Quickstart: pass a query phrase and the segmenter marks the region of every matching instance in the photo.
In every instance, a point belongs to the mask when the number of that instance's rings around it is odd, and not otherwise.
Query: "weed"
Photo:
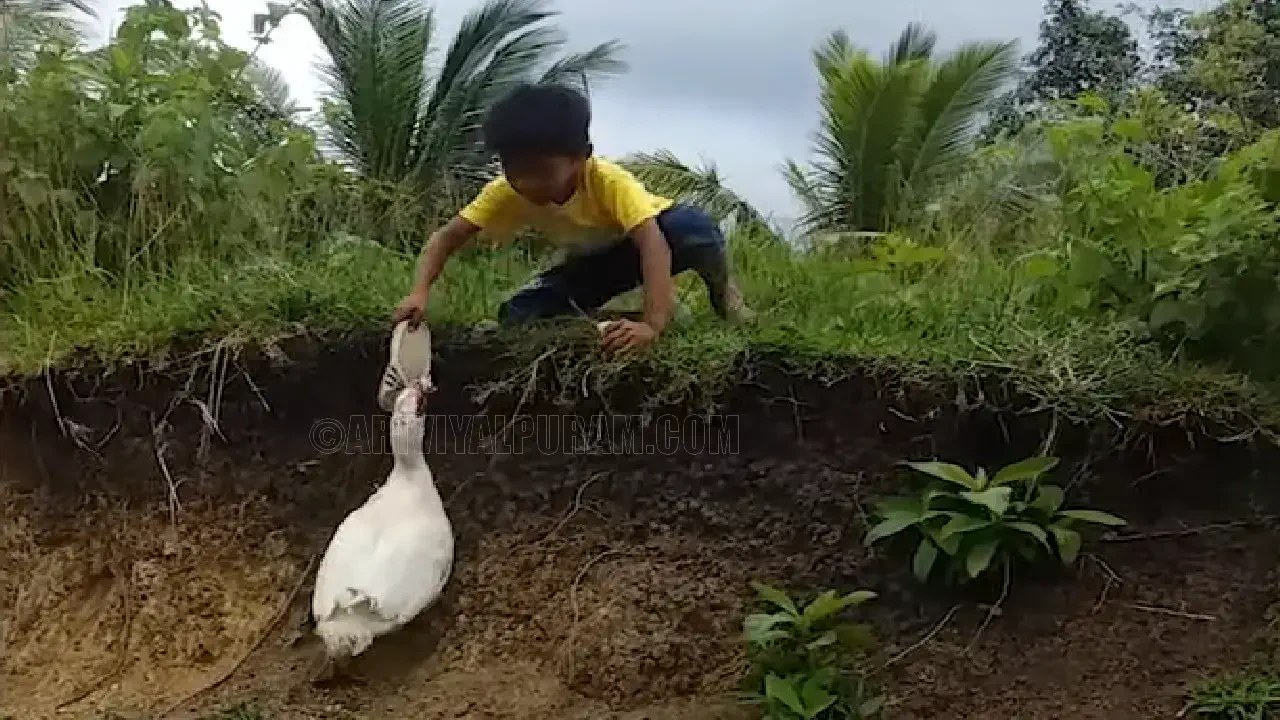
[[[1190,702],[1187,709],[1191,716],[1211,720],[1273,720],[1280,717],[1280,679],[1270,675],[1243,674],[1233,677],[1203,681],[1192,689]]]
[[[860,591],[842,595],[828,589],[801,608],[786,592],[761,584],[753,584],[754,589],[772,611],[752,614],[743,622],[752,670],[748,677],[748,701],[762,706],[765,720],[821,719],[825,720],[870,718],[878,714],[882,699],[872,693],[865,678],[862,660],[872,641],[869,628],[840,619],[844,612],[876,597],[874,592]]]
[[[1064,491],[1060,486],[1040,483],[1040,478],[1058,464],[1056,457],[1034,457],[1009,465],[990,477],[983,468],[973,475],[957,465],[938,462],[911,462],[905,464],[942,482],[932,482],[920,493],[886,500],[878,505],[880,520],[865,536],[868,546],[906,530],[914,530],[921,536],[912,561],[913,574],[922,582],[929,580],[941,556],[946,580],[964,583],[982,576],[996,567],[1008,574],[1015,558],[1035,564],[1055,555],[1065,566],[1074,563],[1083,541],[1078,527],[1082,524],[1124,526],[1126,521],[1097,510],[1063,509]]]
[[[205,720],[268,720],[268,716],[257,705],[255,701],[246,701],[220,710],[211,715],[207,716]]]

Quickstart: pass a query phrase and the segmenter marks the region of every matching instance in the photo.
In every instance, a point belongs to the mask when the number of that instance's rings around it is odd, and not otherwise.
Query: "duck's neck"
[[[394,418],[391,433],[391,444],[396,467],[406,471],[422,470],[427,468],[423,452],[423,422],[418,417],[401,422]]]

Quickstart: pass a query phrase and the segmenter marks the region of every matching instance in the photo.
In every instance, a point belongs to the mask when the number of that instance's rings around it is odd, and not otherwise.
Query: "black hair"
[[[589,128],[591,117],[590,106],[585,96],[570,87],[548,84],[521,84],[502,97],[490,110],[483,126],[485,145],[503,161],[534,155],[584,156],[590,154]]]

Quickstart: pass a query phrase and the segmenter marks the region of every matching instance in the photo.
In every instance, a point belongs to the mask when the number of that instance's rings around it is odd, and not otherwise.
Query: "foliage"
[[[1018,132],[1029,119],[1043,112],[1046,104],[1090,93],[1111,101],[1119,99],[1132,85],[1139,73],[1141,64],[1137,44],[1128,26],[1121,18],[1088,8],[1088,0],[1045,0],[1045,16],[1040,25],[1038,46],[1024,58],[1026,74],[1015,89],[1001,98],[991,123],[983,130],[988,139],[999,131]]]
[[[788,161],[785,176],[806,209],[799,223],[806,232],[876,231],[904,221],[926,206],[940,182],[957,174],[968,157],[976,119],[1011,75],[1015,65],[1012,43],[970,43],[940,61],[933,58],[936,36],[915,24],[908,26],[881,62],[874,61],[866,51],[853,47],[844,32],[833,33],[814,55],[821,82],[822,119],[815,147],[816,157],[808,167]]]
[[[1156,47],[1155,81],[1178,102],[1188,104],[1204,115],[1232,115],[1237,121],[1236,130],[1246,142],[1256,139],[1264,129],[1280,126],[1280,4],[1268,1],[1242,0],[1226,0],[1198,14],[1158,9],[1148,17]]]
[[[1061,192],[1064,242],[1037,260],[1057,301],[1074,311],[1091,315],[1116,313],[1158,339],[1208,359],[1227,361],[1267,379],[1276,375],[1275,346],[1268,340],[1280,326],[1280,295],[1274,280],[1280,272],[1280,259],[1275,248],[1280,219],[1273,201],[1280,148],[1280,133],[1274,133],[1220,162],[1218,169],[1204,179],[1164,188],[1158,187],[1153,175],[1127,147],[1149,137],[1142,116],[1131,113],[1114,119],[1103,117],[1082,118],[1048,128],[1047,135],[1057,161],[1067,170]]]
[[[877,715],[883,699],[872,694],[864,677],[863,656],[871,642],[869,629],[840,619],[844,613],[876,597],[874,592],[858,591],[843,595],[831,590],[825,591],[801,608],[786,592],[761,584],[752,584],[759,596],[769,607],[770,611],[749,615],[744,622],[751,671],[746,680],[751,701],[762,706],[765,720],[818,719],[824,720],[869,718]]]
[[[1246,674],[1235,677],[1205,681],[1193,688],[1187,709],[1193,717],[1209,720],[1273,720],[1280,716],[1280,679],[1267,675]]]
[[[435,12],[417,0],[302,0],[299,11],[309,20],[329,56],[323,70],[329,93],[325,109],[326,139],[346,163],[368,177],[391,182],[408,182],[425,196],[438,198],[444,205],[462,198],[493,174],[493,159],[483,144],[480,129],[487,108],[514,85],[528,81],[568,83],[585,89],[589,81],[621,72],[626,67],[618,58],[621,46],[613,41],[576,54],[558,55],[566,42],[556,27],[546,24],[557,15],[547,9],[545,0],[490,0],[467,14],[439,64],[428,62],[437,45]]]
[[[0,3],[0,84],[11,82],[16,74],[29,70],[34,63],[39,47],[53,40],[69,45],[75,44],[84,28],[77,15],[96,18],[96,10],[93,3],[86,0],[6,0]]]
[[[724,185],[716,166],[708,161],[700,167],[690,167],[668,150],[634,153],[621,162],[652,191],[704,209],[718,221],[727,222],[736,227],[767,228],[763,215],[748,201]]]
[[[260,98],[245,72],[249,56],[222,43],[216,15],[202,8],[183,12],[160,2],[130,7],[113,41],[105,47],[86,52],[55,38],[40,47],[39,61],[0,90],[0,206],[7,208],[0,220],[0,288],[47,276],[58,268],[86,264],[111,275],[162,271],[188,250],[219,254],[283,238],[292,189],[305,182],[316,155],[311,135],[281,122],[263,125],[247,112]]]
[[[964,583],[981,577],[996,567],[1008,574],[1017,558],[1035,564],[1055,556],[1064,565],[1073,565],[1081,546],[1080,524],[1125,525],[1125,521],[1100,511],[1063,509],[1065,493],[1060,486],[1040,483],[1040,477],[1058,465],[1055,457],[1034,457],[1009,465],[990,477],[980,468],[974,476],[957,465],[939,462],[909,462],[908,466],[935,479],[919,493],[886,500],[877,507],[880,520],[865,536],[868,546],[911,529],[920,536],[912,562],[913,573],[920,582],[927,582],[942,558],[942,570],[948,582]]]

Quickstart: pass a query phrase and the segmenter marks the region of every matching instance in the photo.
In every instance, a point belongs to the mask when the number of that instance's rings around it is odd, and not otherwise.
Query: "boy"
[[[395,323],[406,319],[413,328],[421,322],[431,289],[448,257],[482,230],[503,236],[530,225],[543,230],[570,253],[568,260],[536,277],[501,306],[498,319],[506,325],[544,318],[592,313],[617,295],[643,284],[645,297],[643,321],[618,320],[605,331],[601,342],[613,351],[650,345],[669,323],[676,302],[673,275],[692,269],[704,280],[717,315],[735,322],[751,317],[730,274],[724,238],[714,220],[702,211],[649,193],[635,177],[615,164],[595,156],[589,139],[590,109],[586,98],[570,88],[546,85],[523,85],[513,90],[493,107],[482,128],[486,143],[499,157],[503,172],[429,240],[413,289],[392,314]]]

